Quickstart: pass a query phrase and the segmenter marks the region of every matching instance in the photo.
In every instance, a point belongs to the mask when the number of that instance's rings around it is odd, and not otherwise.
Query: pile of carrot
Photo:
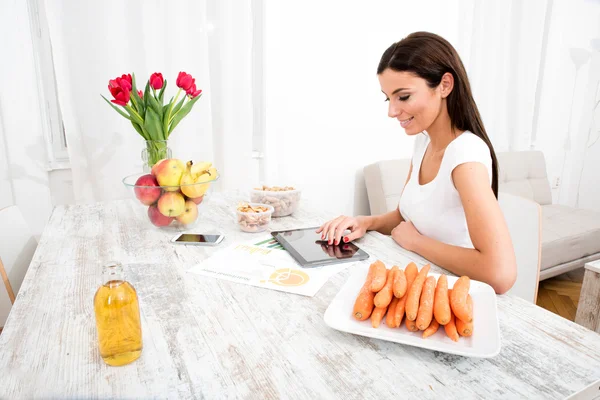
[[[435,276],[428,276],[430,264],[423,266],[420,271],[414,263],[409,263],[403,271],[397,265],[388,270],[384,263],[377,259],[370,267],[366,280],[359,293],[354,304],[353,315],[357,320],[363,321],[370,318],[373,327],[378,328],[385,315],[385,324],[391,328],[400,327],[404,319],[406,327],[411,332],[423,331],[422,338],[427,338],[437,332],[442,325],[446,333],[453,341],[458,342],[460,336],[470,337],[473,332],[473,306],[472,299],[469,293],[471,279],[467,276],[461,276],[455,283],[451,289],[448,288],[447,275],[441,274],[436,282]]]

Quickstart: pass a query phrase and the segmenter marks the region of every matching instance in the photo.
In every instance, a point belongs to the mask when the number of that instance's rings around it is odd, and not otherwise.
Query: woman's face
[[[388,68],[378,75],[381,88],[386,97],[386,101],[389,101],[388,116],[400,120],[400,124],[405,130],[406,134],[411,135],[417,134],[429,128],[439,115],[442,105],[442,98],[439,87],[433,89],[428,86],[426,81],[411,72],[398,72]]]

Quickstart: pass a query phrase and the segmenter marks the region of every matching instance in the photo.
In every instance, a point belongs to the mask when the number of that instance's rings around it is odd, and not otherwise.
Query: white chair
[[[504,192],[499,193],[499,203],[505,218],[513,244],[517,265],[517,280],[509,292],[530,302],[536,303],[539,282],[541,251],[541,213],[539,204],[531,200]],[[380,161],[365,167],[364,174],[371,214],[375,215],[391,211],[397,207],[410,167],[410,160],[397,160]]]
[[[6,320],[20,288],[38,244],[36,239],[31,233],[27,224],[17,206],[11,206],[0,210],[0,271],[4,284],[6,290],[0,290],[0,326],[4,326]]]

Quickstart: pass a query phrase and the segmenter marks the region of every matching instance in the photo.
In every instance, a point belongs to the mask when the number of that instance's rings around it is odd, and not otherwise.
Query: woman
[[[509,290],[516,280],[516,261],[509,233],[497,200],[498,192],[498,168],[496,156],[474,101],[465,69],[456,51],[449,42],[437,35],[425,32],[416,32],[389,47],[382,56],[377,72],[381,88],[389,104],[389,117],[398,119],[407,134],[416,137],[409,174],[397,209],[383,215],[350,217],[341,216],[326,223],[317,230],[330,243],[348,242],[361,237],[368,231],[373,230],[391,236],[400,246],[421,256],[459,276],[466,275],[472,279],[489,283],[499,295]],[[342,235],[348,229],[352,232],[342,239]]]

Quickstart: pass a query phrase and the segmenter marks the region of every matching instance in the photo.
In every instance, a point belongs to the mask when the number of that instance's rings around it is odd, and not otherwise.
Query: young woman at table
[[[367,231],[374,230],[392,237],[402,247],[418,254],[452,273],[488,283],[500,294],[510,290],[516,279],[516,262],[510,236],[498,202],[498,168],[496,156],[473,98],[465,69],[455,49],[442,37],[426,32],[416,32],[389,47],[382,56],[377,71],[380,86],[389,104],[388,116],[397,119],[407,135],[416,136],[409,174],[397,209],[382,215],[353,217],[341,216],[325,223],[316,231],[331,243],[347,242],[362,237]],[[352,232],[341,238],[347,229]]]

